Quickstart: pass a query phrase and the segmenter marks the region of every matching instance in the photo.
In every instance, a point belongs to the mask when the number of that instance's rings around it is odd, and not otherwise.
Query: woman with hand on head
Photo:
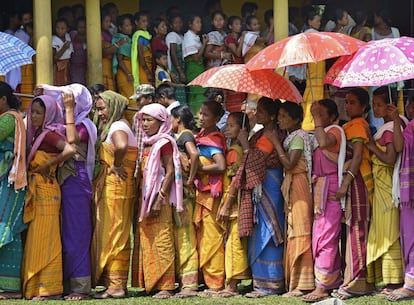
[[[0,82],[0,196],[0,209],[2,212],[0,218],[0,259],[2,263],[0,266],[0,277],[1,279],[0,288],[3,292],[0,295],[0,300],[21,298],[21,269],[23,253],[23,246],[21,234],[26,227],[23,222],[23,210],[27,184],[26,159],[26,131],[22,117],[18,111],[21,102],[12,94],[12,89],[6,82]]]
[[[34,98],[29,107],[27,114],[27,140],[30,151],[28,158],[29,187],[26,196],[26,201],[24,213],[24,222],[28,224],[28,229],[22,268],[23,280],[23,294],[26,299],[46,300],[50,297],[58,297],[63,293],[62,276],[62,248],[60,232],[61,191],[56,176],[57,166],[75,155],[77,150],[65,140],[63,113],[61,108],[54,98],[46,95],[41,95]]]
[[[346,95],[346,105],[345,107],[347,115],[351,120],[343,126],[347,141],[347,153],[345,167],[345,173],[341,185],[336,194],[336,199],[346,198],[345,212],[346,234],[346,243],[344,281],[340,288],[332,293],[333,297],[343,300],[369,293],[372,289],[372,285],[368,284],[367,279],[366,259],[368,226],[370,215],[370,206],[372,202],[373,188],[374,187],[372,174],[371,159],[367,145],[369,138],[369,127],[367,121],[363,118],[369,110],[369,96],[366,90],[356,87],[350,89]]]
[[[133,214],[133,205],[135,194],[134,172],[138,153],[136,139],[127,121],[123,117],[128,101],[125,97],[112,91],[108,90],[99,95],[95,103],[96,110],[93,121],[97,126],[98,133],[97,148],[99,152],[99,171],[95,179],[95,191],[94,195],[95,213],[95,226],[92,241],[92,286],[104,285],[106,290],[95,295],[97,299],[116,298],[125,297],[129,271],[131,247],[130,236]]]

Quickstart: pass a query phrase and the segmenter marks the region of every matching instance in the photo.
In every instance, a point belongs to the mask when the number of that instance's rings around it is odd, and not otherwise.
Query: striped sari
[[[141,222],[137,222],[137,231],[135,234],[135,240],[132,270],[132,287],[145,287],[146,294],[157,290],[175,290],[175,255],[173,229],[173,209],[170,204],[162,204],[160,210],[160,214],[156,217],[144,217]],[[141,173],[143,173],[149,156],[144,155],[141,164]],[[165,201],[168,202],[167,195]],[[139,206],[139,211],[142,209]]]
[[[25,298],[28,299],[39,296],[45,297],[59,295],[63,293],[62,256],[62,251],[60,231],[60,215],[61,195],[60,186],[55,178],[46,182],[41,174],[32,172],[32,170],[48,162],[56,157],[56,154],[44,152],[38,149],[30,163],[29,172],[29,186],[26,198],[26,203],[24,213],[24,222],[28,224],[28,229],[22,266],[23,282],[22,290]],[[50,166],[50,173],[54,178],[57,166]]]
[[[114,146],[105,142],[101,144],[99,156],[100,160],[100,171],[95,181],[95,204],[96,222],[93,235],[91,252],[92,260],[92,287],[103,283],[106,288],[126,288],[129,270],[131,247],[130,236],[132,224],[133,210],[133,200],[135,195],[134,172],[138,152],[136,147],[129,147],[123,161],[123,165],[128,175],[126,180],[119,179],[113,174],[107,176],[107,171],[114,161]]]
[[[348,190],[345,209],[346,237],[345,262],[344,281],[341,288],[350,293],[356,295],[364,295],[373,288],[367,282],[366,256],[370,211],[370,194],[373,194],[373,183],[370,158],[369,152],[366,146],[364,145],[360,170],[350,184]],[[348,143],[347,150],[347,160],[352,160],[352,141],[363,141],[365,144],[368,140],[368,123],[362,118],[355,118],[343,126]]]

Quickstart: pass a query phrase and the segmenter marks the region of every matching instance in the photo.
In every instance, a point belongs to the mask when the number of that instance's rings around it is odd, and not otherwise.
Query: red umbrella
[[[274,69],[287,66],[318,62],[327,59],[352,54],[367,43],[341,33],[323,32],[305,32],[286,38],[267,47],[252,58],[245,66],[250,70]]]
[[[303,102],[302,96],[292,82],[271,70],[249,71],[246,68],[245,64],[233,64],[212,68],[201,74],[187,85],[198,85],[204,87],[211,87],[231,90],[239,92],[252,93],[272,98],[273,99],[281,99],[299,103]]]

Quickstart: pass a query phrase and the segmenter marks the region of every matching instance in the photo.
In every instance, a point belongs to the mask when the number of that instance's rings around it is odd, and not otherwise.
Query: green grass
[[[115,299],[99,300],[93,299],[85,301],[66,301],[62,300],[46,301],[33,301],[15,300],[1,301],[1,304],[7,305],[16,304],[38,305],[51,304],[68,304],[77,305],[90,304],[90,305],[97,304],[126,305],[159,305],[163,304],[170,305],[233,305],[251,304],[264,305],[275,305],[282,304],[299,305],[307,304],[302,302],[300,298],[283,298],[279,296],[275,296],[258,299],[250,299],[243,297],[237,297],[225,299],[209,298],[200,298],[200,297],[177,300],[173,299],[165,300],[156,300],[149,297],[138,296],[140,291],[133,288],[128,292],[131,297],[123,299]],[[361,297],[345,301],[347,305],[357,304],[380,305],[391,304],[384,297],[374,296],[367,297]],[[414,302],[407,301],[402,304],[414,304]]]

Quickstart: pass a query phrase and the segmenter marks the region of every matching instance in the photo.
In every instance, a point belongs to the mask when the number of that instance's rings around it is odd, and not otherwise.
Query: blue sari
[[[285,220],[284,211],[284,203],[280,187],[282,183],[283,173],[283,169],[267,169],[265,180],[262,185],[262,195],[261,199],[254,198],[256,223],[254,227],[254,231],[252,235],[249,239],[249,250],[248,257],[252,272],[254,290],[262,292],[266,294],[278,294],[284,292],[284,279],[283,258],[284,248],[283,241]]]

